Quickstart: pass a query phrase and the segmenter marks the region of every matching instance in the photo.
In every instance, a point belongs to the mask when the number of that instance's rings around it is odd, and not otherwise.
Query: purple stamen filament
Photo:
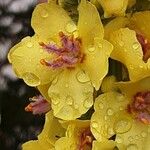
[[[50,61],[46,61],[45,59],[41,59],[41,64],[45,65],[54,69],[59,68],[65,68],[63,67],[71,68],[76,67],[74,66],[78,63],[82,63],[84,58],[84,54],[82,53],[81,52],[81,40],[78,38],[74,38],[74,36],[68,36],[66,35],[62,32],[59,33],[59,34],[61,45],[62,46],[59,46],[55,44],[49,44],[39,43],[41,47],[49,53],[55,54],[55,56],[54,60]]]

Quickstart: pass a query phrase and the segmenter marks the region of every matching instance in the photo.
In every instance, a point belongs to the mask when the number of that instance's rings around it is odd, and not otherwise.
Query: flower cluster
[[[31,24],[36,34],[31,37],[26,37],[18,44],[13,47],[10,51],[8,57],[18,77],[24,80],[24,82],[30,86],[36,87],[40,91],[41,95],[32,98],[30,103],[24,110],[31,111],[35,114],[39,114],[46,113],[46,120],[43,130],[37,140],[28,142],[23,145],[23,150],[87,150],[112,150],[116,149],[123,150],[149,150],[150,146],[149,142],[150,136],[150,47],[150,11],[137,12],[130,14],[125,13],[126,9],[131,7],[137,2],[134,0],[100,0],[92,1],[81,0],[78,9],[79,16],[77,24],[74,22],[63,8],[54,1],[37,5],[33,13]],[[124,75],[128,74],[127,81],[118,81],[117,77],[109,76],[113,66],[111,60],[116,61],[115,63],[123,63],[120,72]],[[115,17],[104,26],[102,22],[96,6],[99,6],[100,4],[104,10],[104,18]]]

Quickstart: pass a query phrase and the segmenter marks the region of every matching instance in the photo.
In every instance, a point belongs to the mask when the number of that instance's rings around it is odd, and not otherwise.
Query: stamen
[[[86,146],[90,147],[91,149],[92,147],[92,143],[94,139],[94,137],[91,132],[90,129],[91,128],[86,128],[88,129],[84,129],[82,133],[81,132],[80,141],[79,150],[85,150]]]
[[[146,62],[147,62],[147,61],[150,57],[150,42],[147,40],[149,39],[147,39],[142,35],[137,33],[136,35],[137,39],[141,45],[143,53],[143,61]]]
[[[74,36],[73,35],[69,36],[65,35],[63,32],[59,32],[60,42],[61,42],[61,46],[59,46],[55,44],[47,44],[47,45],[42,42],[38,44],[49,53],[55,54],[54,57],[54,59],[50,61],[47,61],[43,59],[41,59],[40,63],[43,65],[53,68],[54,69],[67,67],[65,68],[74,68],[77,63],[82,63],[85,56],[81,51],[81,40],[78,38],[74,38]]]
[[[32,112],[34,115],[39,114],[44,114],[50,110],[51,108],[49,103],[40,95],[39,96],[35,96],[32,98],[30,98],[31,103],[29,104],[25,107],[25,111],[30,112]]]
[[[128,113],[133,114],[133,115],[135,118],[143,123],[148,124],[150,124],[150,91],[145,91],[147,92],[139,92],[134,95],[132,103],[128,105],[127,109]]]

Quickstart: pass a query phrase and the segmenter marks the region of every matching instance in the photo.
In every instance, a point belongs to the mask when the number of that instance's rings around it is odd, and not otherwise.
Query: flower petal
[[[113,47],[110,43],[105,40],[102,40],[98,38],[95,38],[95,45],[93,47],[89,47],[89,49],[85,50],[85,54],[86,54],[84,62],[82,66],[83,70],[85,70],[85,71],[89,76],[93,85],[96,89],[97,90],[99,89],[103,78],[105,77],[108,71],[108,59],[112,51]]]
[[[78,9],[79,11],[78,29],[78,33],[80,38],[81,38],[82,42],[84,48],[86,48],[90,45],[93,45],[94,43],[94,38],[97,37],[101,39],[102,39],[104,35],[104,31],[102,23],[100,19],[99,13],[98,12],[95,6],[89,2],[85,0],[81,0],[81,2]]]
[[[124,16],[125,14],[126,8],[127,10],[128,0],[98,0],[99,4],[100,3],[104,10],[104,17],[107,18],[111,17],[112,16]]]
[[[9,60],[12,64],[14,69],[18,76],[19,77],[23,79],[29,86],[37,86],[39,85],[48,83],[53,80],[53,79],[59,71],[56,71],[44,66],[40,63],[40,60],[45,58],[46,59],[50,59],[52,56],[46,52],[42,49],[41,49],[39,44],[40,40],[39,41],[38,37],[34,36],[35,37],[28,37],[24,38],[21,42],[11,49],[8,55]]]
[[[150,60],[148,60],[146,64],[143,60],[143,55],[142,48],[136,37],[136,32],[127,28],[122,28],[118,30],[113,32],[110,36],[110,42],[114,45],[114,49],[111,55],[112,58],[121,62],[127,67],[129,74],[130,80],[132,81],[136,81],[148,76],[149,76],[150,72]]]
[[[58,33],[61,31],[66,32],[65,28],[66,28],[68,23],[74,24],[73,22],[67,13],[61,6],[57,5],[53,2],[48,2],[50,3],[43,3],[36,6],[32,15],[32,20],[31,24],[36,34],[40,36],[42,38],[47,39],[55,37],[53,36],[58,36]]]
[[[52,82],[52,84],[48,92],[50,99],[51,97],[52,104],[52,108],[54,111],[54,116],[66,120],[72,120],[79,117],[83,114],[88,111],[88,110],[93,104],[93,88],[90,82],[90,80],[83,71],[77,68],[73,69],[67,69],[58,76],[58,78],[57,82]]]
[[[124,117],[127,118],[123,115],[124,116],[118,116],[117,114],[123,110],[125,110],[126,107],[128,103],[128,99],[127,101],[122,94],[115,92],[109,92],[104,94],[103,94],[98,97],[95,102],[94,107],[95,111],[92,116],[91,121],[91,131],[98,142],[102,142],[105,141],[116,133],[114,126],[115,126],[115,122],[117,119],[121,119],[120,120]]]

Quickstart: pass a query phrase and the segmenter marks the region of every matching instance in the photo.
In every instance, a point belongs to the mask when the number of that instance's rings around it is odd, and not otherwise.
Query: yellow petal
[[[51,84],[51,83],[47,84],[37,86],[38,89],[44,98],[46,98],[47,101],[51,102],[50,97],[48,95],[48,90]]]
[[[25,38],[18,44],[13,48],[10,51],[8,55],[9,61],[12,63],[13,67],[19,78],[21,78],[30,86],[37,86],[39,85],[48,83],[53,80],[53,79],[56,75],[59,72],[42,65],[40,62],[41,59],[50,59],[51,57],[51,55],[46,52],[40,47],[39,42],[42,42],[38,39],[39,38],[35,36],[33,37],[27,37]]]
[[[58,76],[57,82],[52,82],[52,84],[49,89],[48,93],[50,98],[51,98],[52,104],[52,108],[54,111],[54,116],[66,120],[72,120],[79,117],[83,114],[87,112],[89,108],[93,105],[93,88],[87,75],[81,70],[77,68],[73,69],[67,69]]]
[[[93,46],[92,44],[88,49],[85,49],[85,55],[86,53],[85,59],[82,66],[85,71],[89,76],[93,85],[97,91],[99,89],[103,78],[105,77],[108,71],[108,59],[113,48],[112,44],[111,44],[105,40],[100,40],[102,39],[95,38],[95,42]]]
[[[122,94],[115,92],[109,92],[104,94],[103,94],[98,97],[95,102],[94,107],[95,111],[92,116],[91,121],[91,131],[98,142],[100,142],[105,141],[116,133],[115,126],[116,126],[115,123],[118,118],[120,120],[127,117],[122,114],[121,116],[117,115],[122,112],[122,111],[126,109],[128,102]],[[122,130],[123,133],[124,129],[124,127]],[[128,125],[125,130],[127,130]]]
[[[111,141],[101,142],[93,141],[92,148],[92,150],[101,150],[99,149],[104,150],[112,150],[116,147],[116,143],[115,142],[110,140]],[[119,148],[119,150],[120,150],[120,149]]]
[[[78,32],[80,39],[81,37],[82,43],[84,48],[86,48],[90,45],[93,45],[94,43],[94,38],[97,37],[101,39],[102,39],[104,35],[104,31],[103,26],[101,22],[99,14],[95,6],[89,2],[85,0],[81,0],[81,2],[78,9],[79,11],[79,15],[78,28]]]
[[[73,23],[71,19],[68,15],[66,11],[62,8],[59,6],[54,3],[56,2],[50,2],[48,3],[44,3],[37,5],[32,15],[32,20],[31,24],[36,34],[40,36],[42,38],[47,39],[55,37],[53,36],[58,36],[58,34],[61,30],[62,31],[65,33],[65,27],[66,29],[68,22],[70,25],[70,23],[74,24]]]
[[[99,4],[100,3],[104,10],[104,17],[107,18],[111,17],[112,16],[124,16],[125,14],[126,8],[127,10],[128,0],[98,0]]]
[[[36,141],[30,141],[23,144],[22,147],[23,150],[47,150],[45,149],[39,144],[38,140],[34,140]]]
[[[121,28],[127,27],[125,26],[128,25],[129,21],[130,20],[126,17],[118,17],[114,19],[107,24],[104,29],[105,31],[105,37],[108,41],[109,39],[109,37],[111,33]]]
[[[150,75],[150,62],[149,58],[146,64],[143,60],[143,55],[142,48],[136,37],[136,32],[127,28],[122,28],[118,30],[113,32],[110,36],[110,42],[114,45],[114,49],[111,55],[112,58],[119,61],[124,64],[127,68],[129,73],[130,80],[132,81],[136,81],[146,77]]]
[[[41,133],[38,137],[39,141],[40,144],[44,146],[42,147],[49,145],[55,146],[54,145],[56,141],[57,141],[59,137],[62,137],[65,133],[65,129],[63,128],[62,127],[58,120],[53,116],[53,112],[51,111],[46,114],[46,119],[44,127]]]
[[[144,11],[140,12],[134,13],[130,20],[130,22],[129,27],[134,30],[138,33],[142,34],[143,35],[150,40],[150,11]]]
[[[126,149],[133,150],[131,149],[138,150],[136,149],[143,150],[149,150],[150,146],[149,147],[149,142],[148,142],[150,139],[150,134],[148,130],[148,125],[145,125],[137,121],[134,121],[132,125],[132,127],[128,132],[121,134],[117,134],[116,137],[116,142],[119,143],[124,144],[126,148]]]

